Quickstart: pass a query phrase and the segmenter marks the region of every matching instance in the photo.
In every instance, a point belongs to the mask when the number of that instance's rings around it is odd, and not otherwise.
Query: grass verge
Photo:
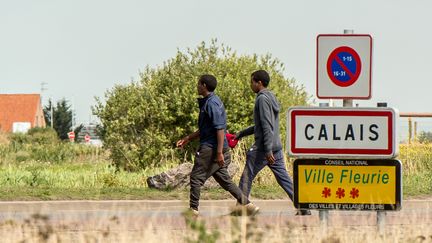
[[[15,160],[1,161],[0,166],[0,200],[93,200],[126,199],[157,199],[166,200],[173,199],[188,200],[188,188],[177,190],[168,190],[162,191],[149,189],[146,182],[148,177],[165,171],[175,165],[168,164],[164,167],[149,168],[133,172],[128,172],[116,169],[105,156],[96,156],[93,152],[85,156],[78,156],[74,162],[66,161],[58,161],[54,163],[43,161],[31,160],[19,161]],[[398,159],[402,161],[403,173],[403,197],[430,197],[432,193],[432,144],[412,144],[410,145],[401,145]],[[288,199],[287,195],[277,183],[271,171],[267,167],[255,178],[252,190],[252,198],[267,199]],[[233,198],[228,193],[221,189],[202,190],[202,199],[218,199]],[[239,151],[233,150],[233,161],[242,169],[244,159]],[[288,171],[292,172],[292,160],[287,160]],[[238,183],[240,172],[234,176],[234,181]],[[82,148],[73,144],[74,149]]]
[[[43,200],[188,200],[189,196],[189,189],[167,190],[162,191],[148,188],[71,188],[67,189],[63,188],[39,187],[35,187],[31,188],[27,187],[14,187],[12,188],[0,187],[0,201],[9,201],[16,200],[20,201]],[[288,199],[287,195],[282,190],[277,187],[269,187],[263,186],[254,188],[252,194],[252,198],[269,199]],[[229,199],[233,198],[230,194],[222,189],[209,189],[202,191],[201,199],[206,200]]]

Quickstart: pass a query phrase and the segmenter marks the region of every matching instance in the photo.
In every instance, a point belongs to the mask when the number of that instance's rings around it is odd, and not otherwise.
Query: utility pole
[[[50,116],[51,128],[53,128],[53,110],[52,97],[49,98],[50,110]],[[41,97],[42,97],[42,93],[45,93],[43,92],[49,89],[46,86],[49,84],[46,82],[41,82]],[[41,99],[41,103],[43,106],[42,98]]]
[[[72,113],[72,122],[71,120],[72,126],[72,131],[74,130],[76,126],[75,113],[75,99],[73,94],[72,99],[72,103],[71,107]]]
[[[53,108],[52,97],[49,99],[50,103],[50,116],[51,116],[50,120],[51,124],[51,128],[53,128]]]
[[[43,92],[47,90],[46,86],[48,84],[45,82],[41,82],[41,104],[43,104],[42,101],[42,94],[45,93]]]

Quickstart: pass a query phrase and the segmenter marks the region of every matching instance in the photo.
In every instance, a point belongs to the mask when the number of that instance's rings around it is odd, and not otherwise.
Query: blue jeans
[[[269,165],[265,157],[265,153],[262,151],[257,151],[255,147],[253,147],[246,153],[246,162],[245,167],[241,176],[239,186],[245,196],[246,195],[248,198],[251,190],[252,183],[257,174],[266,166],[269,166],[275,177],[278,183],[284,190],[288,195],[291,200],[294,201],[293,183],[286,169],[282,150],[272,152],[275,158],[275,164]]]

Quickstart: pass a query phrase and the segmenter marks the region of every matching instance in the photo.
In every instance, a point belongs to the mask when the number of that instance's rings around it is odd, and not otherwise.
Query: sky
[[[432,112],[428,99],[432,89],[431,78],[427,73],[432,67],[432,29],[430,25],[432,21],[432,1],[424,0],[403,1],[399,0],[328,0],[324,1],[298,0],[241,0],[237,1],[221,0],[216,1],[202,0],[161,0],[157,1],[137,0],[76,0],[72,1],[60,0],[0,0],[0,93],[40,93],[43,84],[43,104],[50,96],[55,101],[65,98],[73,105],[76,115],[76,124],[98,120],[91,113],[91,106],[95,105],[95,97],[101,97],[116,84],[126,84],[139,78],[139,72],[147,66],[155,68],[176,54],[177,49],[195,48],[202,41],[210,42],[214,38],[241,54],[269,54],[285,63],[285,77],[296,79],[314,99],[315,104],[329,101],[316,99],[316,37],[320,34],[342,34],[345,29],[351,29],[356,34],[369,34],[373,37],[372,72],[372,96],[370,100],[353,100],[359,106],[375,107],[377,102],[387,102],[388,106],[396,108],[401,112]],[[432,123],[429,119],[418,119],[418,129],[432,129]],[[335,105],[343,105],[337,101]]]

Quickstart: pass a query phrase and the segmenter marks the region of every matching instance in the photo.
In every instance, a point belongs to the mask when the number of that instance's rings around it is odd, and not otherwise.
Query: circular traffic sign
[[[333,83],[341,87],[346,87],[350,86],[356,82],[360,75],[362,66],[360,58],[357,52],[353,49],[347,46],[342,46],[333,50],[330,54],[327,61],[327,72],[329,77]]]
[[[72,131],[67,133],[69,138],[71,139],[75,138],[75,133]]]

